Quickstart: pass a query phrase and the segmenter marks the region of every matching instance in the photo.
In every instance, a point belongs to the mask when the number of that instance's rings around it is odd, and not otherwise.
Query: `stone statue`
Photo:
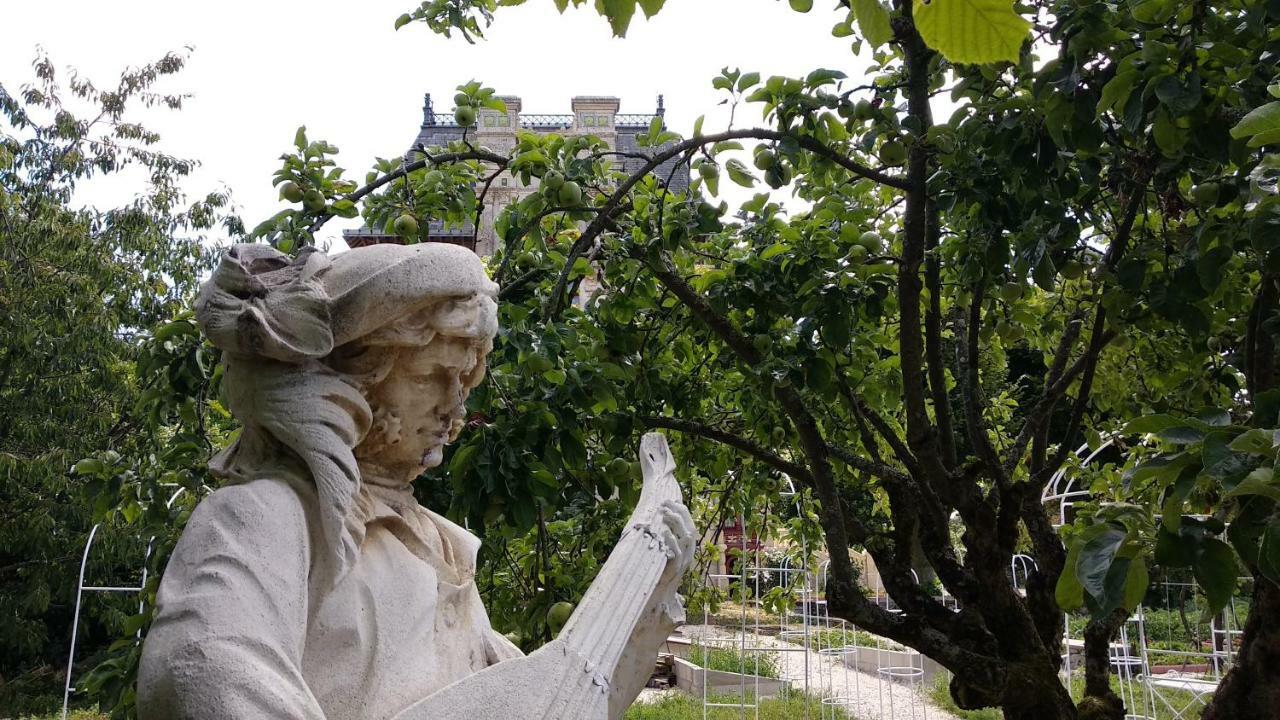
[[[235,443],[213,460],[212,471],[229,482],[196,506],[160,584],[155,620],[144,644],[138,683],[139,716],[146,719],[347,718],[619,718],[651,674],[657,648],[684,615],[676,587],[691,559],[697,535],[673,477],[674,464],[661,435],[648,435],[640,445],[646,479],[640,503],[608,562],[557,639],[527,657],[491,628],[474,581],[477,537],[416,503],[409,484],[425,469],[440,465],[443,446],[461,431],[465,397],[482,379],[497,327],[496,288],[473,252],[449,244],[375,245],[334,256],[308,250],[294,260],[263,245],[238,245],[227,251],[197,300],[197,318],[210,340],[225,352],[229,406],[244,428]]]

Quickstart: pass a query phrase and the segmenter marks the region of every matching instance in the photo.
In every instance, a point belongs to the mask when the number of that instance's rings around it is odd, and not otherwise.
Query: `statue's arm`
[[[143,720],[180,718],[194,720],[259,717],[322,720],[323,712],[301,675],[302,655],[307,625],[309,538],[302,501],[294,489],[278,481],[260,480],[218,490],[197,506],[169,562],[160,586],[155,620],[145,641],[138,682],[139,717]]]

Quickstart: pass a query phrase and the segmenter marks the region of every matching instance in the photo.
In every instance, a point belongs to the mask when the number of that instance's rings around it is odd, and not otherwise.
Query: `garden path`
[[[809,693],[822,698],[840,698],[838,706],[858,720],[960,720],[955,715],[931,703],[927,696],[927,686],[922,684],[912,687],[900,682],[884,680],[874,673],[862,672],[849,667],[835,658],[770,636],[747,632],[744,637],[748,648],[762,648],[777,652],[780,674],[792,682],[793,687],[803,690],[807,673]],[[726,646],[737,645],[739,635],[736,630],[707,625],[685,625],[680,631],[683,636]]]

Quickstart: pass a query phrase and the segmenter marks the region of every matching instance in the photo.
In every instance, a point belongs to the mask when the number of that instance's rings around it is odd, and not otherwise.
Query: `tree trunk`
[[[1241,647],[1235,663],[1221,683],[1211,702],[1202,715],[1202,720],[1271,720],[1280,717],[1280,588],[1265,578],[1257,576],[1254,581],[1253,601],[1243,634]]]
[[[1124,720],[1125,708],[1123,702],[1114,692],[1111,685],[1111,667],[1110,642],[1129,615],[1125,609],[1118,609],[1104,620],[1090,620],[1084,631],[1085,649],[1085,696],[1080,706],[1082,720]]]
[[[951,694],[958,707],[965,709],[977,709],[984,707],[999,706],[1006,720],[1083,720],[1087,716],[1079,715],[1066,687],[1062,683],[1052,663],[1038,662],[1011,667],[1002,695],[998,699],[983,694],[960,682],[959,676],[953,677],[950,687]]]

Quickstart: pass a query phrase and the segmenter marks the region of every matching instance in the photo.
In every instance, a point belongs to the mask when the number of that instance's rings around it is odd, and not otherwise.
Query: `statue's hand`
[[[663,584],[678,584],[692,562],[698,539],[697,531],[689,510],[683,503],[669,500],[663,503],[659,509],[660,527],[656,529],[669,561],[662,576]]]

